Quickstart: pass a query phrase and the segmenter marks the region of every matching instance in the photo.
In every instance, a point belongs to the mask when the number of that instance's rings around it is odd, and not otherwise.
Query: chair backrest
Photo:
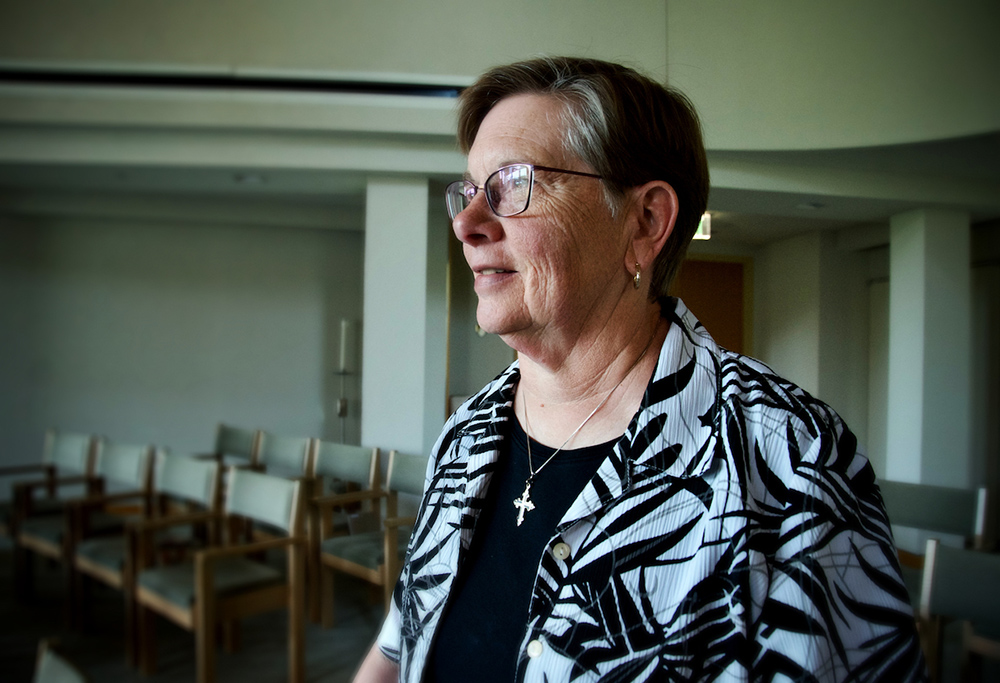
[[[89,475],[92,471],[94,453],[98,439],[94,436],[74,433],[61,433],[55,430],[49,430],[46,434],[43,455],[43,463],[53,465],[64,473],[68,473]]]
[[[392,491],[411,494],[418,496],[422,495],[423,491],[428,461],[428,457],[400,453],[394,450],[390,452],[387,476],[387,488]]]
[[[154,490],[158,493],[167,495],[184,501],[196,503],[211,511],[216,511],[220,500],[219,492],[221,480],[221,465],[213,460],[207,460],[171,454],[161,450],[157,452],[154,479]]]
[[[230,467],[228,473],[225,509],[227,514],[238,515],[282,529],[291,535],[299,535],[301,531],[301,502],[300,498],[301,482],[273,476],[237,467]]]
[[[358,485],[362,488],[377,490],[380,484],[380,453],[379,449],[319,440],[316,445],[311,473],[314,477],[328,477]]]
[[[977,630],[983,628],[990,633],[1000,633],[1000,555],[945,546],[934,538],[927,541],[925,566],[920,604],[920,613],[926,620],[937,615],[970,621]]]
[[[279,436],[266,432],[260,432],[257,449],[256,465],[270,471],[275,469],[300,475],[306,475],[309,470],[311,454],[313,449],[313,439],[308,437],[293,437]]]
[[[112,442],[102,441],[95,457],[94,472],[97,476],[102,477],[106,482],[126,485],[131,488],[145,490],[149,487],[153,448],[149,445],[143,445],[121,444]]]
[[[891,524],[944,533],[959,535],[971,540],[975,547],[982,547],[986,515],[987,491],[985,487],[978,489],[964,489],[890,481],[880,481],[879,486]]]
[[[255,463],[259,439],[259,431],[235,427],[220,423],[218,426],[215,445],[215,455],[221,460],[229,456]]]

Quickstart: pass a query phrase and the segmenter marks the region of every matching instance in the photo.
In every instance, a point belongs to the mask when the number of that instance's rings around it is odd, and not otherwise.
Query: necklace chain
[[[524,402],[525,429],[529,470],[524,491],[520,497],[514,500],[514,506],[518,509],[517,522],[518,527],[523,523],[525,515],[528,511],[535,509],[535,505],[530,499],[530,488],[535,478],[565,447],[583,428],[600,409],[607,403],[611,396],[621,385],[644,357],[656,336],[656,329],[653,333],[643,350],[619,381],[607,394],[604,398],[563,442],[537,469],[533,468],[531,448],[530,425],[527,406],[527,398]]]

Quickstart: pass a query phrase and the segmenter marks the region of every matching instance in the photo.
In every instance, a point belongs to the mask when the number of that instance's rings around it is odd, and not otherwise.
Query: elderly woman
[[[458,138],[468,157],[468,176],[446,188],[446,203],[476,282],[478,324],[516,349],[519,359],[451,416],[430,458],[426,488],[390,613],[358,676],[358,680],[454,681],[687,680],[916,680],[925,669],[874,475],[854,437],[832,410],[756,361],[720,348],[680,301],[665,296],[707,203],[708,171],[697,117],[686,98],[627,68],[597,60],[542,59],[495,68],[462,94]]]

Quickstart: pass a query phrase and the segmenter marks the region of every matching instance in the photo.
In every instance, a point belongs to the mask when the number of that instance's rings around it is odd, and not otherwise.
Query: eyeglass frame
[[[534,172],[537,170],[603,179],[601,175],[590,173],[550,167],[528,163],[514,163],[500,167],[486,178],[483,186],[477,186],[469,179],[456,180],[448,184],[445,189],[446,210],[453,221],[474,199],[479,192],[483,191],[487,204],[496,217],[510,217],[518,215],[526,211],[530,204],[534,186]],[[486,187],[492,179],[503,171],[515,167],[528,167],[530,174],[529,178],[530,183],[524,205],[521,209],[512,213],[500,213],[494,206]],[[460,185],[466,188],[471,187],[474,191],[464,208],[452,215],[448,198],[452,188]]]

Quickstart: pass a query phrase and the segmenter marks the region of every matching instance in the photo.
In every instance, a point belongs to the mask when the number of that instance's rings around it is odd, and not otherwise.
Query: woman
[[[851,434],[832,410],[755,361],[720,349],[680,302],[665,296],[707,202],[708,172],[697,117],[686,99],[627,68],[594,60],[542,59],[493,69],[462,95],[458,138],[468,156],[468,179],[450,185],[445,199],[475,279],[479,324],[518,351],[518,361],[453,415],[432,453],[424,496],[393,606],[378,641],[359,672],[359,680],[569,680],[760,679],[782,674],[796,680],[919,680],[924,667],[874,476]]]

